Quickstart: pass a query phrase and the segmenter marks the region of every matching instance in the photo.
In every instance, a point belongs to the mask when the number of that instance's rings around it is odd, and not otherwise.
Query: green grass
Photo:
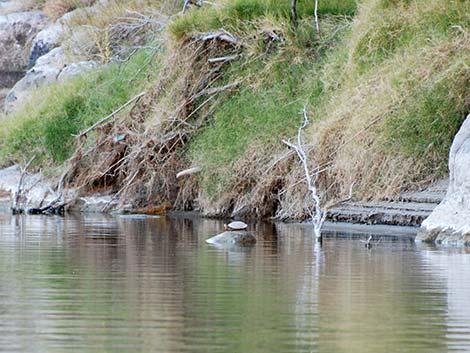
[[[154,65],[150,65],[137,76],[138,70],[143,67],[150,53],[142,51],[137,54],[125,65],[114,64],[97,73],[88,74],[61,85],[46,87],[37,92],[23,110],[12,116],[8,120],[2,127],[0,134],[1,147],[0,156],[0,163],[5,164],[20,161],[36,155],[36,163],[43,163],[50,160],[55,164],[60,164],[70,157],[76,146],[76,140],[74,135],[110,113],[129,99],[148,82],[147,74]]]
[[[318,153],[335,150],[341,141],[350,141],[355,149],[345,148],[336,155],[331,175],[338,175],[336,182],[341,184],[351,180],[357,180],[358,196],[375,197],[389,187],[404,187],[411,181],[435,178],[444,174],[447,169],[447,155],[452,139],[469,110],[470,76],[467,72],[469,47],[462,38],[470,31],[470,2],[435,0],[423,3],[402,0],[366,1],[357,17],[351,33],[341,46],[335,40],[320,42],[314,39],[314,29],[305,25],[312,22],[310,4],[299,2],[299,12],[303,18],[300,29],[284,31],[287,40],[279,51],[261,59],[249,69],[233,66],[230,73],[235,77],[249,77],[264,65],[270,65],[271,76],[260,84],[243,88],[229,97],[215,110],[213,122],[204,128],[191,147],[195,163],[203,166],[201,185],[203,192],[213,201],[236,186],[237,174],[236,169],[242,160],[249,160],[255,143],[269,155],[282,138],[293,136],[300,121],[299,111],[304,102],[308,101],[311,114],[324,120],[322,132],[317,130],[315,121],[311,125],[310,134],[319,134],[323,144]],[[255,24],[263,18],[279,26],[289,15],[287,1],[274,9],[269,1],[233,1],[221,10],[210,10],[218,21],[217,26],[239,29],[241,34],[256,31]],[[326,13],[353,14],[356,8],[334,10],[335,3],[330,2],[330,9],[322,8],[322,36],[326,37],[345,24],[336,22],[328,23]],[[220,13],[229,13],[243,25],[247,23],[251,26],[243,29],[235,22],[230,23]],[[379,119],[379,124],[361,133],[357,133],[375,119]],[[412,163],[409,170],[404,171],[401,165],[405,163]],[[395,161],[378,167],[385,160]],[[203,30],[196,24],[191,30]],[[186,33],[183,25],[180,31],[183,37]],[[284,65],[270,64],[283,60]],[[257,52],[262,53],[266,48],[261,46]],[[202,16],[203,11],[199,11],[196,16]],[[341,128],[334,127],[340,121]]]
[[[320,0],[321,37],[316,33],[312,16],[314,1],[298,1],[299,25],[295,30],[290,23],[289,0],[222,0],[176,17],[169,24],[169,45],[175,55],[188,35],[223,28],[244,39],[238,60],[224,67],[223,76],[214,86],[242,80],[240,88],[230,93],[221,93],[200,112],[212,111],[205,125],[192,136],[181,156],[189,162],[202,167],[199,185],[203,195],[215,201],[223,194],[238,191],[236,183],[242,172],[238,170],[250,161],[254,148],[269,156],[284,149],[281,140],[293,136],[301,121],[300,109],[307,103],[312,122],[305,136],[307,141],[320,141],[314,150],[320,160],[329,162],[328,183],[338,189],[348,190],[351,181],[356,181],[357,196],[365,198],[383,196],[384,190],[408,186],[412,181],[432,179],[442,175],[447,168],[447,153],[453,137],[469,110],[470,93],[470,47],[468,39],[470,31],[470,2],[459,0],[362,0],[359,7],[355,0]],[[50,159],[59,164],[68,158],[75,147],[75,140],[72,136],[125,102],[158,74],[147,79],[146,73],[130,84],[129,79],[142,64],[143,54],[124,67],[114,65],[95,75],[42,91],[30,107],[10,121],[0,137],[1,144],[0,161],[19,160],[35,154],[43,161]],[[174,87],[170,87],[168,95],[156,102],[155,112],[169,112],[175,104]],[[180,72],[174,80],[177,87],[188,72]],[[275,41],[266,40],[266,33],[275,33],[281,40]],[[156,121],[165,117],[154,114]],[[346,141],[346,147],[337,150]]]
[[[411,1],[397,0],[384,0],[375,7],[365,22],[358,26],[358,39],[354,46],[353,58],[360,72],[363,73],[396,54],[400,54],[400,50],[411,46],[416,49],[427,45],[431,40],[451,38],[459,28],[467,28],[470,23],[470,3],[466,1],[455,0],[443,1],[433,1],[429,3],[423,3],[410,9]],[[397,17],[397,13],[402,14]]]
[[[228,79],[239,77],[244,77],[248,79],[239,90],[228,96],[219,103],[212,120],[208,123],[192,142],[190,146],[190,156],[203,170],[201,182],[201,188],[209,198],[216,199],[230,188],[237,176],[238,161],[250,158],[249,152],[254,148],[266,149],[266,154],[272,153],[271,146],[280,146],[282,139],[289,139],[294,135],[303,118],[301,114],[302,109],[305,104],[315,105],[319,104],[324,90],[324,82],[322,82],[322,63],[295,62],[292,57],[283,57],[282,61],[274,55],[269,71],[263,71],[265,63],[257,62],[248,65],[234,64],[227,72]]]
[[[255,20],[266,17],[272,17],[284,20],[286,26],[290,26],[289,22],[290,14],[290,0],[232,0],[223,2],[223,5],[219,8],[208,6],[190,11],[184,15],[176,18],[170,25],[170,31],[177,41],[188,35],[195,32],[204,32],[223,28],[235,32],[242,31]],[[352,16],[356,13],[357,5],[356,0],[330,0],[328,1],[320,1],[318,11],[320,15],[339,15]],[[298,6],[298,14],[299,18],[309,18],[313,21],[312,17],[314,8],[314,1],[299,1]]]
[[[440,168],[440,173],[445,173],[447,169],[447,162],[446,158],[450,144],[460,125],[468,112],[468,102],[470,98],[470,75],[465,67],[470,63],[470,59],[467,64],[454,67],[441,78],[432,83],[429,87],[423,87],[418,90],[410,92],[413,96],[386,120],[384,135],[386,144],[390,150],[400,151],[405,155],[424,161],[425,165],[430,168]]]

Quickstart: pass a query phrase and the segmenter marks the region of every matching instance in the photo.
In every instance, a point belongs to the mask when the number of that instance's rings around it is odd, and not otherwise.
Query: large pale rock
[[[66,54],[61,46],[52,50],[38,59],[35,66],[27,72],[25,76],[19,81],[14,86],[7,95],[4,105],[4,110],[7,114],[14,111],[26,102],[32,91],[42,86],[52,84],[58,82],[63,83],[83,73],[95,70],[100,66],[100,63],[93,61],[84,61],[76,63],[72,63],[73,59]]]
[[[470,116],[468,116],[455,137],[449,155],[449,187],[445,198],[435,209],[429,217],[423,222],[417,238],[418,241],[431,242],[465,245],[470,245],[470,136]]]
[[[28,62],[28,68],[32,68],[36,63],[37,59],[51,51],[53,49],[59,46],[63,38],[65,31],[63,24],[59,22],[55,22],[38,33],[34,39],[32,43],[29,57]]]
[[[5,15],[0,15],[0,82],[3,73],[13,73],[24,72],[27,66],[29,54],[29,47],[34,36],[48,24],[48,18],[42,12],[36,11],[30,12],[16,13]]]
[[[38,173],[31,175],[27,174],[24,179],[23,190],[25,190],[24,199],[25,208],[30,207],[38,207],[42,201],[51,201],[55,196],[50,194],[51,185],[43,181],[42,176]],[[0,193],[2,196],[6,194],[13,195],[17,190],[19,181],[21,177],[21,174],[19,166],[13,166],[11,167],[0,170]],[[8,197],[2,197],[1,201],[6,202],[10,201]]]
[[[32,68],[35,64],[38,58],[46,54],[53,49],[62,45],[65,39],[73,34],[75,29],[72,24],[74,19],[83,15],[84,9],[77,9],[68,13],[67,13],[57,20],[39,32],[32,41],[28,62],[28,68]]]
[[[81,62],[69,64],[63,68],[58,77],[58,82],[65,82],[75,77],[88,72],[98,69],[102,65],[96,61],[81,61]]]
[[[250,233],[246,231],[227,231],[206,240],[207,243],[222,246],[243,245],[241,246],[248,245],[252,245],[256,243],[256,238]]]
[[[32,90],[36,89],[41,86],[52,83],[57,81],[59,75],[67,63],[67,58],[62,48],[56,48],[38,59],[35,66],[27,72],[25,76],[19,81],[14,86],[6,97],[5,106],[5,112],[10,113],[22,104],[30,94]]]

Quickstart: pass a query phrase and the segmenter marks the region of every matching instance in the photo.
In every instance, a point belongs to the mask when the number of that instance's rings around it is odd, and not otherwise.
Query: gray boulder
[[[6,97],[4,105],[4,111],[8,114],[13,112],[25,102],[34,90],[42,86],[56,83],[58,82],[63,83],[83,73],[95,70],[100,66],[100,63],[93,61],[84,61],[76,63],[72,63],[73,58],[70,58],[64,51],[63,47],[59,47],[51,50],[51,51],[37,59],[35,66],[27,72],[25,76],[15,84]]]
[[[41,30],[35,37],[32,42],[28,62],[28,68],[32,68],[35,64],[37,59],[57,47],[62,46],[64,40],[72,34],[73,30],[72,22],[76,17],[83,16],[83,9],[77,9],[67,13],[53,23]]]
[[[35,66],[27,72],[23,78],[15,84],[6,97],[4,109],[6,113],[10,113],[22,104],[30,94],[32,90],[44,85],[56,82],[60,73],[67,63],[67,58],[62,48],[56,48],[38,59]]]
[[[5,15],[0,15],[0,78],[3,76],[2,73],[20,73],[25,71],[27,66],[29,54],[29,46],[35,35],[48,24],[48,17],[41,12],[35,10],[31,12],[16,13]]]
[[[69,64],[63,68],[58,77],[58,82],[65,82],[75,77],[87,72],[94,71],[102,65],[96,61],[81,61],[81,62]]]
[[[243,246],[252,245],[256,243],[256,238],[250,233],[246,231],[227,231],[206,240],[207,243],[226,246],[239,245]]]
[[[53,49],[59,46],[63,38],[65,30],[63,24],[59,22],[55,22],[38,33],[34,39],[32,43],[28,61],[28,68],[32,68],[35,64],[38,58],[46,54]]]
[[[470,245],[470,140],[470,114],[462,125],[455,137],[449,155],[449,187],[446,195],[444,199],[435,209],[432,213],[422,224],[416,239],[417,241],[443,243],[461,245]]]

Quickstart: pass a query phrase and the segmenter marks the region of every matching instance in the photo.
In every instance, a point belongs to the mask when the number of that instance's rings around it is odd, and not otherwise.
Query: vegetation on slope
[[[45,87],[39,90],[28,104],[12,118],[2,124],[0,131],[1,142],[0,157],[4,164],[10,160],[17,161],[22,158],[28,159],[35,155],[37,164],[47,164],[49,160],[55,164],[61,164],[72,155],[77,145],[75,135],[110,113],[116,108],[123,104],[144,85],[148,78],[146,73],[155,69],[155,65],[149,66],[144,70],[140,69],[150,53],[143,50],[132,58],[126,65],[109,65],[103,70],[92,74],[86,77],[80,77],[64,84]]]
[[[2,160],[20,160],[25,150],[61,162],[70,157],[75,146],[71,138],[62,146],[51,141],[63,139],[104,116],[149,84],[151,94],[134,107],[128,117],[102,129],[87,143],[101,146],[79,163],[70,182],[93,189],[99,187],[118,191],[123,201],[139,206],[170,200],[178,208],[194,207],[196,198],[207,214],[240,214],[285,217],[302,217],[305,212],[305,192],[302,171],[293,155],[282,145],[281,139],[293,136],[302,119],[300,112],[305,105],[311,122],[306,134],[313,171],[318,171],[325,198],[334,199],[346,193],[354,182],[354,196],[360,199],[392,196],[401,190],[445,176],[448,151],[452,138],[468,111],[470,4],[457,0],[432,0],[427,2],[404,0],[362,0],[357,7],[356,1],[320,0],[320,35],[314,30],[313,1],[299,2],[300,25],[294,29],[289,18],[289,1],[257,0],[217,1],[174,17],[170,22],[164,50],[158,55],[159,69],[148,69],[154,74],[130,84],[127,75],[113,75],[120,66],[110,66],[105,73],[61,87],[56,99],[24,114],[5,129],[2,138]],[[235,44],[216,39],[204,40],[202,34],[222,30],[240,41]],[[182,168],[198,165],[202,173],[177,182],[173,175]],[[237,58],[224,63],[210,64],[207,60],[227,56]],[[112,137],[126,134],[125,147],[113,144]],[[103,90],[106,99],[97,99],[95,87],[98,80]],[[126,67],[140,64],[138,57]]]

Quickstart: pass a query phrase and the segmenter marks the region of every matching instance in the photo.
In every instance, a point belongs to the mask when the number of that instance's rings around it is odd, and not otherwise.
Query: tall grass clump
[[[243,31],[247,26],[253,28],[252,22],[259,19],[272,17],[283,22],[285,26],[290,27],[290,0],[223,0],[213,6],[207,5],[199,9],[195,9],[184,15],[176,18],[170,25],[170,31],[177,40],[181,39],[185,36],[199,32],[204,32],[223,28],[227,30],[232,31],[236,34]],[[353,16],[357,8],[357,0],[332,0],[330,1],[319,1],[319,15]],[[307,2],[299,2],[298,7],[298,14],[299,18],[307,18],[313,22],[314,1]]]
[[[66,83],[43,88],[32,97],[22,110],[12,116],[4,123],[0,132],[1,149],[0,160],[2,164],[20,161],[36,155],[36,163],[55,164],[60,164],[70,157],[76,146],[76,139],[74,135],[107,115],[131,98],[138,90],[142,90],[148,83],[148,75],[153,65],[145,66],[149,53],[144,50],[137,54],[127,63],[122,65],[116,64],[109,65],[99,72],[90,73]]]
[[[206,124],[189,145],[189,157],[193,164],[201,167],[202,171],[199,180],[201,195],[200,200],[207,209],[218,209],[213,213],[224,212],[240,208],[249,204],[259,216],[275,212],[272,201],[266,201],[266,195],[253,197],[254,202],[261,202],[265,196],[265,204],[254,207],[252,201],[242,200],[250,195],[268,193],[275,195],[284,185],[283,177],[272,185],[260,191],[271,177],[264,174],[282,150],[280,140],[292,137],[302,120],[301,111],[304,105],[323,106],[326,93],[336,89],[340,79],[339,68],[347,62],[347,55],[340,44],[350,27],[350,21],[343,16],[339,17],[334,16],[322,18],[321,24],[326,33],[320,39],[316,34],[313,20],[305,19],[299,22],[299,26],[295,32],[282,26],[282,21],[269,16],[250,23],[255,27],[250,33],[259,33],[254,38],[245,42],[247,52],[238,62],[232,63],[224,74],[224,81],[231,82],[244,78],[239,90],[229,95],[221,97],[216,106],[211,120]],[[270,33],[276,33],[280,39],[278,43],[266,39]],[[317,122],[320,118],[320,114],[311,119]],[[279,188],[278,191],[269,190],[270,187]],[[273,171],[272,175],[280,175]]]
[[[456,0],[435,0],[426,2],[402,1],[369,1],[362,2],[348,41],[349,60],[344,69],[344,84],[330,96],[324,108],[326,120],[323,129],[312,134],[320,134],[323,145],[318,151],[330,151],[322,157],[329,160],[328,184],[338,183],[343,191],[351,181],[356,181],[355,192],[357,198],[379,198],[396,195],[400,190],[416,187],[445,176],[447,168],[447,155],[452,139],[469,110],[469,76],[468,72],[470,45],[468,39],[470,24],[470,3]],[[347,141],[345,145],[333,146],[339,142]]]

